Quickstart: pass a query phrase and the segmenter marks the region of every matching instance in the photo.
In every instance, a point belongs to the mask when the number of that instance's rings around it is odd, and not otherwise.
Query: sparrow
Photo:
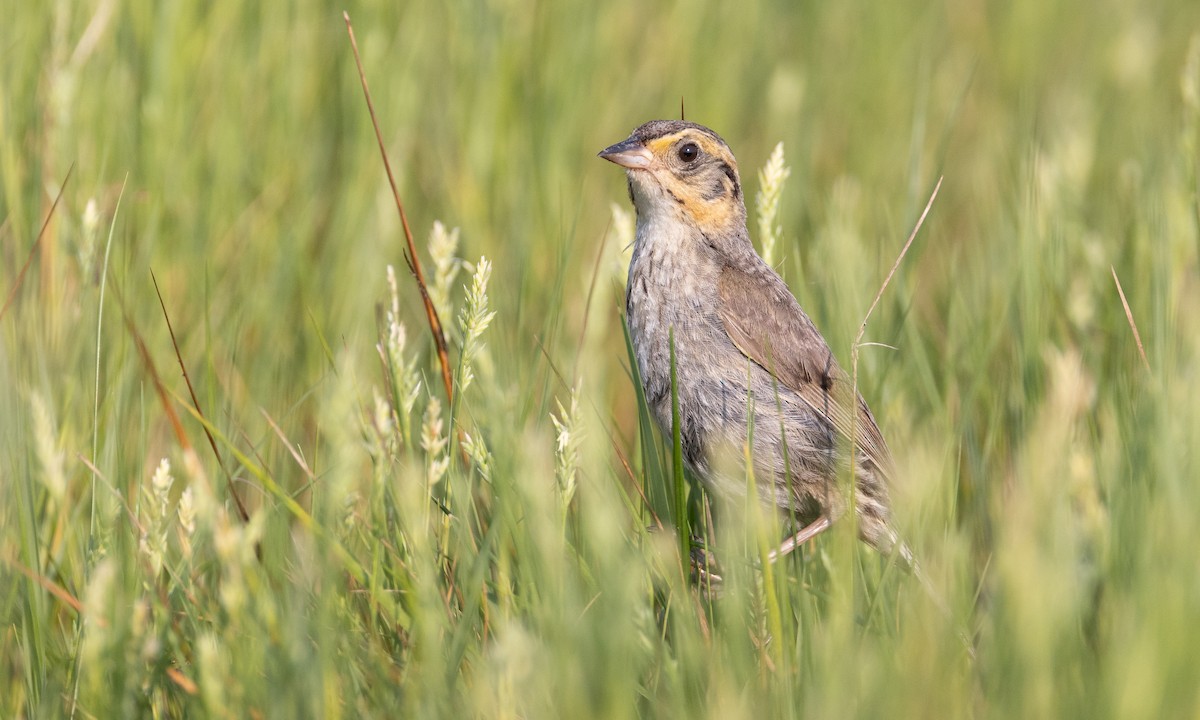
[[[626,290],[627,323],[647,404],[663,433],[673,433],[670,355],[673,336],[684,463],[715,493],[728,497],[746,496],[747,482],[718,461],[722,455],[751,458],[759,498],[795,519],[799,530],[784,541],[771,558],[787,553],[825,530],[851,506],[849,493],[836,482],[852,461],[855,492],[853,500],[861,539],[886,555],[896,551],[911,565],[913,557],[892,526],[888,493],[895,465],[876,420],[823,337],[779,275],[756,252],[749,237],[743,189],[735,156],[715,131],[690,121],[656,120],[640,125],[628,138],[601,151],[598,156],[625,168],[629,194],[636,211],[636,232]]]

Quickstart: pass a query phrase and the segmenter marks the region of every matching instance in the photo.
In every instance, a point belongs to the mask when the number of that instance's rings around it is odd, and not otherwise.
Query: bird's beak
[[[633,169],[645,169],[649,166],[653,158],[652,153],[638,140],[631,137],[619,143],[613,145],[600,152],[598,156],[626,168]]]

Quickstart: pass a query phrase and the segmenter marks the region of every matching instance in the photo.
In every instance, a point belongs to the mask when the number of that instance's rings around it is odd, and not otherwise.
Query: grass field
[[[12,4],[0,30],[0,560],[0,717],[995,717],[1197,717],[1200,712],[1200,200],[1200,3],[1106,1],[737,3],[320,2],[60,1]],[[676,484],[669,441],[651,430],[630,371],[622,318],[629,207],[622,173],[594,155],[647,119],[678,116],[682,97],[688,118],[716,128],[737,154],[749,196],[773,148],[782,140],[791,174],[781,189],[775,262],[846,365],[857,330],[939,177],[945,179],[928,218],[867,325],[858,381],[902,467],[894,511],[948,612],[909,574],[858,543],[848,521],[775,567],[757,561],[780,531],[753,510],[726,506],[709,525],[698,486]],[[449,343],[455,397],[448,402],[341,17],[350,11],[386,144]],[[710,542],[726,578],[716,599],[687,582],[674,531],[687,517]]]

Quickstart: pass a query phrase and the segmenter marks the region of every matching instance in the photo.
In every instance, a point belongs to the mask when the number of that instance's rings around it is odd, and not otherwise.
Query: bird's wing
[[[748,269],[730,265],[723,268],[719,283],[719,314],[730,340],[748,358],[769,372],[784,386],[792,390],[817,414],[826,419],[839,434],[848,440],[853,438],[860,452],[866,455],[886,474],[891,474],[892,460],[882,435],[869,409],[860,396],[851,401],[851,380],[839,366],[828,345],[781,279],[764,264],[755,263]],[[856,417],[851,408],[857,408]]]

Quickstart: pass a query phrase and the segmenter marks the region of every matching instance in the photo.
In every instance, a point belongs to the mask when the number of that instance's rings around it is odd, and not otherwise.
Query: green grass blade
[[[682,428],[677,371],[674,327],[669,329],[669,349],[672,411],[672,470],[674,498],[673,515],[680,548],[680,557],[685,576],[687,575],[691,552],[691,534],[688,501],[688,482],[684,472],[682,442]]]

